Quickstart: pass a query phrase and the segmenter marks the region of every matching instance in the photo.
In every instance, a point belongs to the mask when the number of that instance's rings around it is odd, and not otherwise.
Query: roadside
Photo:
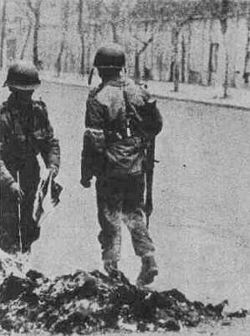
[[[223,98],[223,90],[222,86],[204,86],[196,84],[179,83],[179,92],[174,92],[172,82],[163,82],[150,80],[146,82],[142,80],[142,84],[146,84],[153,96],[160,99],[170,99],[211,105],[220,106],[231,108],[231,107],[241,109],[250,109],[250,87],[242,85],[237,88],[228,88],[228,98]],[[62,73],[59,77],[55,74],[48,71],[42,71],[40,74],[41,79],[45,82],[81,87],[89,87],[88,82],[88,76],[82,76],[79,74]],[[97,75],[93,77],[92,82],[90,88],[91,88],[99,84],[99,78]],[[0,71],[0,85],[4,82],[6,75],[6,71]]]
[[[213,107],[212,89],[190,86],[190,96],[184,94],[185,87],[181,85],[180,91],[174,100],[164,99],[159,102],[160,109],[163,113],[165,127],[157,142],[157,158],[160,162],[156,167],[154,196],[155,200],[155,211],[152,217],[150,229],[157,246],[158,259],[161,272],[154,285],[157,290],[176,288],[184,292],[189,299],[217,303],[224,299],[229,299],[230,309],[249,308],[250,295],[249,290],[249,262],[250,254],[249,243],[250,239],[249,224],[250,177],[248,168],[250,162],[249,135],[250,123],[247,104],[242,100],[243,111],[231,110]],[[78,269],[90,270],[101,269],[100,252],[96,239],[98,228],[95,215],[95,197],[94,188],[87,192],[79,186],[79,163],[82,135],[82,124],[84,107],[87,93],[86,79],[77,81],[65,76],[59,79],[43,76],[44,82],[40,92],[48,106],[53,124],[62,146],[62,167],[59,178],[64,187],[61,203],[54,214],[43,225],[41,237],[34,245],[33,262],[40,270],[53,275],[67,274]],[[231,323],[231,327],[219,326],[197,330],[190,329],[181,331],[181,335],[249,335],[249,318]],[[124,237],[122,269],[133,282],[139,269],[139,261],[135,260],[127,231]],[[207,105],[200,109],[198,104],[187,104],[182,102],[199,95],[195,88],[207,91]],[[152,83],[150,90],[158,88],[164,98],[170,98],[173,83]],[[234,95],[241,97],[241,91],[247,96],[248,91],[233,89]],[[53,85],[50,80],[64,85]],[[3,95],[7,94],[7,90],[2,90]]]
[[[173,92],[173,83],[169,82],[147,81],[146,83],[150,92],[157,98],[164,99],[164,98],[184,101],[201,103],[205,104],[244,109],[250,109],[250,87],[244,86],[237,88],[228,88],[229,95],[226,99],[222,98],[223,94],[223,88],[218,86],[204,86],[192,84],[180,83],[179,88],[179,92]],[[69,74],[63,74],[58,77],[47,72],[43,72],[41,77],[44,81],[48,82],[78,86],[88,87],[88,76],[83,77],[79,75]],[[93,77],[91,88],[99,83],[99,79],[97,77]]]

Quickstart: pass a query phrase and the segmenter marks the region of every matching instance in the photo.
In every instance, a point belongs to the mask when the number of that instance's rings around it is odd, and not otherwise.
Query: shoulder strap
[[[123,90],[123,95],[125,103],[125,108],[127,124],[130,130],[131,122],[137,127],[137,128],[142,135],[142,136],[146,136],[146,134],[142,127],[140,125],[142,124],[143,120],[136,109],[136,107],[129,101],[127,92],[126,91],[124,87]]]

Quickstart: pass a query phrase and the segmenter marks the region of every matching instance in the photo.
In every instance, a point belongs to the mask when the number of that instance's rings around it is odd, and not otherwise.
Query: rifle
[[[153,209],[153,194],[152,196],[154,164],[156,162],[155,157],[155,136],[148,139],[148,145],[146,149],[146,198],[145,203],[146,223],[147,229],[149,226],[149,218],[152,213]],[[146,138],[148,138],[148,129],[151,130],[152,124],[152,120],[150,119],[150,115],[149,111],[155,108],[156,101],[148,102],[143,115],[137,112],[135,107],[130,103],[127,96],[127,93],[124,89],[123,94],[126,106],[126,111],[129,121],[130,119],[142,135]],[[146,118],[149,117],[149,120]]]
[[[146,161],[146,198],[145,207],[146,219],[146,223],[147,229],[149,226],[149,219],[152,213],[153,209],[153,189],[152,191],[153,185],[153,176],[155,159],[155,136],[154,138],[150,140],[147,150]]]
[[[21,223],[21,203],[19,199],[17,201],[18,217],[18,231],[19,245],[20,251],[22,254],[23,250],[23,242],[22,238]],[[20,188],[20,173],[21,172],[17,171],[17,182]]]

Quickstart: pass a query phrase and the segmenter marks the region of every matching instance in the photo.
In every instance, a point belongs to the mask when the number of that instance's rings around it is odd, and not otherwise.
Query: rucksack
[[[155,108],[155,102],[151,103],[146,103],[140,107],[133,106],[129,101],[126,91],[123,89],[123,96],[125,103],[126,126],[124,127],[126,130],[124,134],[109,134],[106,131],[105,164],[105,171],[106,175],[114,177],[123,177],[144,174],[145,160],[146,156],[145,153],[152,131],[152,125],[154,125],[153,115],[153,111]]]
[[[113,142],[107,144],[105,150],[105,172],[107,176],[114,177],[124,177],[134,175],[139,175],[143,173],[144,169],[145,151],[144,153],[145,147],[142,138],[133,136],[135,137],[129,137]]]

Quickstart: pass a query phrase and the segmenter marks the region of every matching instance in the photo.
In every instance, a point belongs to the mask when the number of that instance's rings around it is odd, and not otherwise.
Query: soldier
[[[40,85],[40,81],[37,69],[31,64],[20,61],[9,67],[7,78],[4,85],[8,87],[11,93],[7,101],[3,103],[0,109],[0,193],[1,197],[0,204],[0,248],[9,253],[24,252],[30,251],[31,245],[39,236],[39,227],[32,217],[33,205],[36,192],[40,177],[39,174],[40,170],[36,155],[40,153],[49,172],[55,177],[58,173],[60,157],[60,152],[58,140],[54,138],[53,130],[48,119],[48,114],[45,102],[32,100],[32,95],[35,89]]]
[[[135,252],[142,259],[142,268],[137,280],[137,285],[146,285],[152,283],[158,272],[158,268],[154,256],[155,249],[146,226],[144,205],[145,175],[145,154],[148,140],[155,137],[160,131],[162,127],[162,118],[155,104],[151,102],[149,93],[129,79],[123,79],[121,73],[125,65],[125,55],[121,47],[115,43],[99,48],[94,59],[94,65],[97,69],[102,82],[99,86],[91,91],[86,104],[85,128],[82,156],[81,184],[86,188],[90,188],[92,176],[96,176],[96,190],[97,196],[98,218],[101,229],[99,239],[102,249],[102,256],[104,263],[104,268],[108,273],[117,268],[120,257],[121,239],[121,218],[126,223],[131,235],[133,245]],[[145,120],[142,115],[148,115]]]

